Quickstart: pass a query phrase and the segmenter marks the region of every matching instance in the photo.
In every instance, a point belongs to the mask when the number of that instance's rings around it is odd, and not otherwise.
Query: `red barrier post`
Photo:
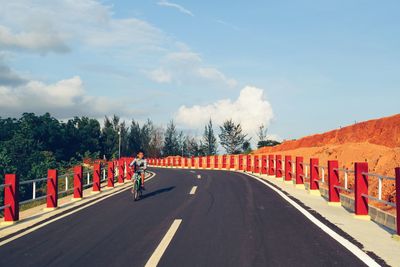
[[[130,166],[130,164],[133,160],[133,159],[131,160],[130,158],[129,162],[126,167],[127,169],[127,181],[131,181],[134,173],[133,174],[133,170]],[[162,164],[159,164],[161,160],[157,160],[157,167],[161,165]]]
[[[244,170],[243,159],[243,155],[241,154],[237,157],[239,157],[239,170],[243,171]]]
[[[318,168],[319,163],[319,159],[317,158],[310,158],[310,186],[309,191],[311,194],[320,195],[319,186],[319,166]]]
[[[285,182],[288,183],[292,183],[292,167],[291,156],[287,155],[285,157]]]
[[[210,156],[206,156],[206,168],[209,169],[211,168],[211,157]]]
[[[266,155],[262,155],[261,158],[261,174],[264,175],[268,174],[268,172],[267,163],[268,159]]]
[[[367,219],[369,218],[368,213],[368,198],[363,195],[368,195],[368,163],[364,162],[358,162],[356,163],[355,164],[355,184],[354,188],[355,198],[355,211],[356,217],[361,218]]]
[[[252,170],[252,162],[251,155],[247,155],[246,158],[246,170],[247,172],[251,172]]]
[[[259,174],[260,172],[259,156],[257,155],[255,155],[254,158],[254,164],[253,173],[255,173]]]
[[[107,181],[107,187],[109,188],[113,188],[114,186],[114,162],[110,161],[109,163],[108,161],[108,169],[107,176],[108,180]]]
[[[3,224],[12,224],[19,220],[19,181],[16,175],[14,174],[6,174],[5,177],[4,186],[5,184],[4,191],[4,206],[6,206],[4,210],[4,220]]]
[[[226,167],[227,164],[226,163],[226,155],[223,155],[222,158],[222,169],[226,169],[227,165]]]
[[[331,160],[329,161],[328,162],[328,194],[329,200],[328,205],[335,206],[341,206],[340,197],[340,192],[338,188],[335,187],[340,185],[339,180],[339,174],[338,167],[339,165],[337,160]]]
[[[119,160],[118,163],[119,167],[118,165],[118,184],[123,184],[124,182],[124,162],[123,160]]]
[[[282,157],[281,155],[277,155],[275,156],[276,172],[276,178],[281,178],[283,177],[282,164]]]
[[[195,168],[195,158],[193,155],[191,158],[191,164],[190,165],[192,166],[190,166],[192,169]]]
[[[234,168],[235,163],[235,159],[234,155],[229,155],[229,167],[227,167],[231,170],[234,170],[235,166]]]
[[[272,176],[275,175],[274,159],[274,155],[269,155],[268,158],[269,158],[268,171],[268,175]]]
[[[397,223],[397,235],[396,239],[399,239],[400,241],[400,167],[396,167],[398,168],[395,168],[395,175],[396,179],[395,183],[396,193],[396,205]]]
[[[57,208],[58,206],[58,173],[56,169],[50,169],[52,170],[48,170],[47,185],[47,191],[46,200],[47,204],[45,210],[52,210]]]
[[[101,189],[100,180],[101,180],[100,175],[101,177],[101,165],[99,164],[94,164],[93,169],[93,184],[92,193],[100,193]]]
[[[219,157],[220,156],[216,155],[214,157],[214,169],[218,169],[219,168],[219,164],[218,159],[219,161]]]
[[[75,200],[79,200],[83,198],[83,181],[82,183],[83,175],[83,167],[81,166],[75,166],[74,169],[74,188],[73,199]]]
[[[296,171],[296,177],[295,179],[296,187],[305,189],[304,188],[304,172],[303,157],[296,157],[296,166],[295,164]]]

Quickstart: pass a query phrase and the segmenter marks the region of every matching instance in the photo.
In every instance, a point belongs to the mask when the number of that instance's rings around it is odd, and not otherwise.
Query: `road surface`
[[[158,266],[323,266],[363,266],[364,264],[349,251],[311,222],[275,192],[258,181],[240,173],[222,171],[165,169],[152,169],[158,175],[146,183],[147,190],[142,200],[134,203],[130,189],[48,225],[0,247],[0,266],[144,266],[154,254],[175,220],[181,220],[180,225],[170,237],[170,242],[166,249],[158,255],[160,259]]]

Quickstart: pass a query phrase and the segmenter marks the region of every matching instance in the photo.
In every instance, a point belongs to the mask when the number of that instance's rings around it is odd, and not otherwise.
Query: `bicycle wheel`
[[[137,201],[139,197],[139,191],[140,189],[138,185],[138,182],[135,181],[134,188],[134,200]]]

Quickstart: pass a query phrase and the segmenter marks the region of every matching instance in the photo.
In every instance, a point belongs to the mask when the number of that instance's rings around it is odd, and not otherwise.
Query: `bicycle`
[[[134,197],[134,201],[138,201],[142,196],[142,191],[141,178],[141,174],[139,172],[135,172],[133,181],[134,185],[132,191]]]

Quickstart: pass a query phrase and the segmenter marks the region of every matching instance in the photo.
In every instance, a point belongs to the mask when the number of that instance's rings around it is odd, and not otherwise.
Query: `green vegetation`
[[[84,158],[97,159],[102,158],[108,160],[119,157],[119,142],[121,156],[131,156],[140,149],[145,149],[147,157],[155,157],[181,155],[186,157],[212,155],[216,155],[218,146],[211,118],[204,129],[203,137],[199,138],[187,135],[178,130],[174,121],[170,121],[166,129],[154,125],[152,121],[148,119],[142,126],[138,121],[132,120],[129,126],[117,116],[105,117],[103,127],[98,120],[85,117],[76,117],[66,121],[57,120],[48,113],[39,116],[32,113],[24,113],[19,119],[11,118],[0,118],[0,183],[4,183],[4,174],[9,173],[17,173],[21,181],[42,178],[46,177],[48,169],[57,168],[61,175],[69,171],[73,166],[81,163]],[[243,132],[240,124],[236,124],[231,120],[226,120],[220,128],[220,143],[227,153],[235,154],[251,152],[250,141]],[[30,198],[32,193],[32,185],[25,185],[20,188],[21,199]],[[39,196],[42,189],[38,184],[37,192]],[[0,204],[4,195],[0,191]],[[270,140],[260,140],[264,142]],[[61,178],[60,183],[64,183]],[[40,186],[44,187],[45,183]]]

